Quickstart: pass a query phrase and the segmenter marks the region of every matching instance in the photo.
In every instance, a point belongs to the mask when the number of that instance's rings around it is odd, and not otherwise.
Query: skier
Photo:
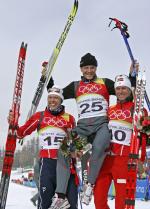
[[[25,137],[26,135],[30,135],[33,131],[37,129],[39,137],[39,143],[40,149],[39,153],[40,161],[40,166],[39,189],[39,196],[38,209],[48,209],[52,202],[52,198],[54,195],[56,187],[56,175],[57,155],[60,144],[61,141],[66,137],[68,128],[72,129],[75,125],[75,121],[73,116],[65,112],[65,108],[62,104],[63,99],[63,90],[56,86],[54,86],[50,89],[49,89],[47,101],[48,101],[47,107],[46,107],[45,111],[36,113],[32,116],[29,119],[23,126],[18,126],[17,133],[17,138],[21,139]],[[68,197],[67,203],[70,209],[77,209],[77,197],[78,199],[77,187],[75,183],[75,175],[71,174],[68,185],[67,190],[67,199]],[[13,120],[13,115],[10,110],[8,121],[10,125]],[[65,200],[63,207],[66,203]],[[69,205],[68,203],[69,200]]]
[[[87,184],[84,185],[83,191],[82,202],[88,205],[92,197],[93,189],[95,183],[102,164],[106,154],[105,150],[109,147],[111,138],[108,127],[108,121],[107,112],[109,104],[109,95],[115,95],[114,87],[114,83],[112,80],[105,78],[98,78],[96,74],[98,64],[95,56],[88,53],[81,58],[80,64],[80,68],[83,75],[80,81],[74,81],[64,88],[63,89],[63,95],[65,99],[75,98],[77,103],[78,109],[78,115],[79,119],[77,123],[77,127],[73,130],[81,136],[85,136],[90,138],[93,134],[92,145],[92,153],[90,158],[89,167],[88,179]],[[69,178],[69,166],[67,160],[60,152],[57,165],[57,174],[61,176],[57,176],[57,183],[56,194],[53,201],[51,208],[56,209],[60,207],[56,207],[62,197],[58,196],[60,194],[65,196],[66,192],[67,184],[67,180],[64,181],[64,178]],[[48,89],[51,85],[50,81],[47,87]],[[66,169],[64,169],[64,165],[66,165]]]
[[[94,189],[94,201],[96,209],[109,209],[107,202],[109,188],[113,179],[114,182],[115,190],[116,194],[115,201],[115,209],[124,209],[125,207],[126,181],[128,169],[127,165],[128,163],[128,157],[130,150],[130,143],[132,131],[132,123],[134,108],[133,98],[132,94],[131,83],[128,77],[124,75],[117,76],[114,84],[117,100],[117,104],[110,107],[108,112],[109,120],[109,128],[112,134],[112,140],[110,146],[110,148],[104,161],[98,177]],[[144,110],[145,115],[148,113]]]

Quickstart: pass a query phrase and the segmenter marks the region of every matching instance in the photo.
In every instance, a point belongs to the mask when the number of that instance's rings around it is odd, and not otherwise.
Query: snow
[[[35,209],[35,208],[30,201],[30,199],[36,191],[35,192],[35,188],[29,188],[22,185],[18,185],[10,181],[10,183],[8,195],[7,200],[6,209]],[[145,201],[137,200],[135,209],[149,209],[150,207],[150,201],[146,202]],[[92,209],[96,208],[94,206],[93,200],[92,203],[88,206],[83,205],[83,209]],[[25,176],[27,174],[18,174],[13,172],[11,178],[17,178],[23,175]],[[114,200],[109,200],[109,203],[110,209],[115,209],[114,204]],[[79,209],[81,208],[79,203]]]
[[[36,189],[26,187],[22,185],[18,185],[14,183],[10,183],[9,191],[7,199],[6,209],[31,209],[35,208],[30,201],[30,199],[32,195],[32,192]]]

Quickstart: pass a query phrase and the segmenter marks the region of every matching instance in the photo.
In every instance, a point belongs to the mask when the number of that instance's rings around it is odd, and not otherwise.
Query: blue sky
[[[101,77],[106,77],[114,79],[117,74],[127,73],[130,65],[130,59],[125,46],[123,39],[118,30],[111,31],[108,27],[109,21],[109,17],[115,17],[128,24],[130,35],[129,42],[134,55],[139,61],[142,68],[146,69],[147,77],[147,91],[150,98],[150,79],[149,75],[150,69],[149,55],[150,47],[150,42],[149,38],[150,34],[149,22],[150,18],[150,4],[149,0],[138,1],[136,0],[79,0],[79,6],[78,13],[66,40],[63,46],[54,69],[53,74],[56,83],[63,87],[71,81],[80,79],[80,72],[79,65],[80,59],[85,53],[90,52],[96,56],[99,64],[97,74]],[[40,1],[34,0],[12,0],[0,0],[0,23],[1,27],[0,40],[0,61],[1,71],[0,93],[1,97],[0,108],[0,141],[4,142],[6,138],[8,126],[6,118],[12,102],[12,98],[15,79],[18,53],[22,41],[28,42],[27,56],[25,69],[23,90],[21,108],[20,124],[24,123],[36,88],[41,74],[41,63],[45,60],[49,59],[53,50],[66,23],[68,15],[73,4],[73,0],[44,0]],[[68,111],[76,115],[76,107],[74,101],[66,101]],[[44,109],[46,103],[46,91],[45,91],[38,110]]]

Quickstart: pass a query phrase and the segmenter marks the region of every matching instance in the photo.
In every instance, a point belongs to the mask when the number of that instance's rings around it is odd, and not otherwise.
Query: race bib
[[[101,116],[106,116],[107,114],[108,104],[106,100],[105,100],[103,96],[96,94],[89,94],[85,95],[81,95],[80,97],[78,97],[77,103],[78,109],[79,119],[86,118]]]
[[[122,121],[122,123],[118,121],[110,121],[108,127],[109,125],[109,130],[111,131],[112,137],[112,141],[110,142],[114,143],[130,146],[131,137],[132,133],[132,124],[130,123],[128,123],[124,121]]]
[[[40,129],[39,136],[39,143],[40,149],[59,149],[60,145],[60,143],[64,138],[66,136],[66,132],[63,130],[59,128],[53,127],[47,127],[45,128],[41,130]]]

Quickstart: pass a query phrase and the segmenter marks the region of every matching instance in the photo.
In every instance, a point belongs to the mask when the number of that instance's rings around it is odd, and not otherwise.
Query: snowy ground
[[[7,202],[6,209],[35,209],[35,208],[30,201],[30,199],[34,193],[35,191],[35,189],[34,188],[30,188],[10,182],[9,191],[7,199]],[[136,209],[150,209],[150,201],[146,202],[145,201],[137,200],[136,203]],[[83,206],[83,209],[93,209],[95,208],[93,202],[88,206]],[[109,200],[109,203],[110,209],[115,209],[114,206],[114,200]],[[13,173],[12,176],[12,178],[16,178],[19,176],[15,173]],[[79,209],[80,209],[80,205],[79,204]]]

